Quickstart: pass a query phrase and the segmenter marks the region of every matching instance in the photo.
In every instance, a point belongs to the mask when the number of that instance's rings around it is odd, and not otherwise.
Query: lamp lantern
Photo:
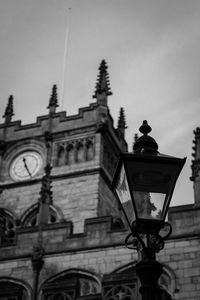
[[[185,163],[186,158],[178,158],[162,154],[158,152],[158,146],[156,142],[148,133],[152,131],[146,120],[139,129],[143,135],[136,140],[133,149],[133,153],[122,153],[112,182],[112,188],[117,198],[131,232],[125,239],[125,243],[128,248],[139,250],[142,254],[141,259],[135,266],[137,275],[140,280],[141,285],[139,290],[142,296],[142,300],[152,300],[165,298],[171,300],[171,296],[165,291],[165,295],[163,296],[164,291],[158,286],[158,281],[163,269],[161,264],[156,259],[155,253],[160,251],[164,246],[164,241],[168,238],[172,231],[171,225],[165,221],[170,203],[177,179]]]
[[[129,226],[132,232],[133,229],[142,234],[146,233],[153,234],[157,234],[164,223],[177,179],[185,162],[186,158],[182,159],[158,153],[158,146],[155,140],[147,134],[151,131],[151,128],[145,120],[139,130],[143,135],[139,138],[137,140],[134,145],[134,153],[122,153],[112,182],[112,187]]]

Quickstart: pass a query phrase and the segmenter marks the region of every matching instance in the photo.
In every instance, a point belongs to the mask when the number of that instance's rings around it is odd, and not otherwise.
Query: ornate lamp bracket
[[[142,256],[143,260],[155,260],[155,254],[160,252],[164,247],[165,240],[171,235],[172,231],[172,227],[170,223],[166,222],[162,225],[162,226],[160,231],[156,234],[157,233],[150,234],[152,233],[147,233],[143,234],[137,232],[136,225],[135,227],[133,223],[132,230],[132,232],[126,237],[125,242],[126,247],[130,249],[134,249],[142,253]]]

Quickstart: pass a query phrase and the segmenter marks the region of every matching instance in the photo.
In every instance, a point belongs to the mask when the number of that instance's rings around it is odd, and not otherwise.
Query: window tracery
[[[84,274],[80,274],[79,272],[74,272],[76,273],[73,273],[57,275],[55,279],[54,280],[50,280],[45,283],[42,289],[43,297],[44,300],[72,300],[76,299],[80,297],[84,297],[85,300],[88,297],[92,298],[91,297],[100,293],[100,286],[98,282],[93,278],[89,276]]]
[[[53,300],[73,300],[73,296],[68,293],[63,292],[59,292],[57,293],[56,293],[53,295],[47,298],[44,299]]]
[[[115,300],[133,300],[138,298],[136,298],[136,294],[134,290],[135,289],[133,289],[126,285],[120,285],[112,288],[105,294],[104,299]]]
[[[103,286],[103,300],[133,300],[140,299],[138,288],[138,281],[135,270],[135,264],[137,263],[136,261],[127,265],[120,267],[110,274],[104,275],[102,284]],[[164,266],[162,275],[160,276],[159,283],[160,290],[159,291],[159,299],[172,299],[171,296],[173,294],[174,290],[172,286],[173,278],[173,272],[169,269]]]

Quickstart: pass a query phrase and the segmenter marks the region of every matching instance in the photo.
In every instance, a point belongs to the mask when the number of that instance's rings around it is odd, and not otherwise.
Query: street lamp
[[[141,282],[141,286],[140,291],[144,300],[154,300],[159,299],[159,290],[157,282],[162,272],[162,265],[155,260],[155,253],[160,251],[164,246],[164,240],[171,234],[172,230],[171,225],[165,221],[173,192],[176,182],[186,160],[186,158],[182,159],[162,154],[158,152],[158,146],[155,140],[147,134],[151,131],[151,128],[145,120],[139,130],[143,134],[134,144],[133,153],[122,153],[112,183],[112,188],[118,200],[126,221],[131,231],[125,241],[128,246],[131,237],[134,250],[136,248],[140,250],[142,254],[142,260],[136,266],[136,272]]]

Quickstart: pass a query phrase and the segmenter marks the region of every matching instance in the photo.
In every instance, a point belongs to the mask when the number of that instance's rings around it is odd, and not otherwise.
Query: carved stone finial
[[[158,153],[158,145],[154,139],[150,136],[149,137],[148,133],[151,132],[151,128],[148,124],[146,120],[144,120],[142,126],[140,126],[139,131],[144,134],[136,140],[133,146],[133,151],[136,153],[144,153],[142,154],[149,153]]]
[[[109,75],[107,71],[108,68],[106,63],[105,60],[102,60],[102,61],[99,68],[99,74],[98,76],[94,94],[93,97],[97,99],[97,103],[104,105],[107,105],[107,96],[112,95],[112,93],[110,89]]]
[[[118,131],[119,131],[121,132],[124,137],[125,135],[125,129],[127,128],[126,123],[124,111],[124,108],[122,107],[121,106],[118,120]]]
[[[58,107],[57,92],[57,87],[54,83],[52,90],[52,92],[49,102],[49,104],[47,108],[49,109],[49,113],[52,114],[50,113],[55,113],[56,111],[56,107]]]
[[[12,116],[14,115],[13,104],[13,97],[11,94],[9,98],[8,97],[8,101],[7,108],[6,106],[5,112],[3,116],[4,119],[5,117],[5,123],[8,123],[12,121]]]

